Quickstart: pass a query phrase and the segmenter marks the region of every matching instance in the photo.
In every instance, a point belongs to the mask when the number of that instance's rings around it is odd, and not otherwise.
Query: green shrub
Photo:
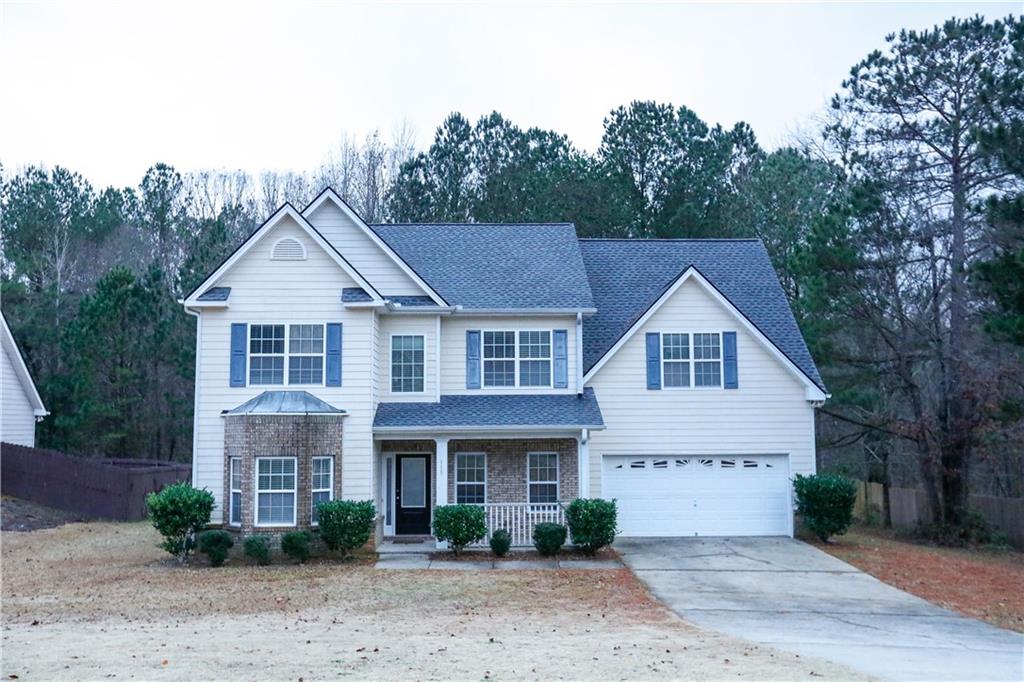
[[[213,495],[209,491],[193,488],[187,481],[166,486],[161,492],[147,494],[146,500],[150,521],[164,539],[160,546],[184,563],[195,546],[196,536],[200,530],[208,524],[215,504]]]
[[[372,501],[359,501],[335,500],[320,504],[318,510],[319,534],[330,550],[342,550],[345,554],[366,544],[373,533],[376,511]]]
[[[960,547],[981,545],[996,548],[1009,546],[1009,539],[1007,535],[994,528],[977,509],[968,509],[962,526],[943,523],[937,524],[920,524],[915,534],[932,543],[945,546]]]
[[[567,528],[561,524],[551,523],[539,523],[534,527],[533,534],[533,542],[535,547],[540,554],[546,556],[551,556],[556,555],[565,543],[567,535]]]
[[[589,554],[593,554],[600,549],[613,543],[617,529],[617,508],[614,500],[594,499],[584,499],[580,498],[572,501],[566,509],[566,517],[573,544]]]
[[[493,533],[489,543],[491,549],[494,554],[499,557],[505,556],[510,550],[512,540],[510,534],[505,529],[498,529]]]
[[[270,564],[271,558],[271,537],[266,535],[253,535],[245,539],[243,546],[244,555],[255,561],[256,565],[266,565]]]
[[[844,534],[852,523],[854,506],[856,495],[856,482],[841,475],[829,474],[821,474],[806,476],[797,474],[794,483],[798,511],[802,516],[804,524],[823,541],[827,541],[831,536]]]
[[[434,519],[433,523],[435,537],[439,540],[448,542],[453,552],[458,555],[465,546],[481,541],[485,538],[487,532],[484,509],[478,505],[456,504],[436,507],[434,511]]]
[[[229,554],[229,550],[233,547],[234,543],[231,533],[224,530],[209,530],[203,532],[198,535],[198,550],[207,556],[212,566],[217,567],[222,566]]]
[[[284,534],[281,538],[281,550],[287,555],[300,563],[304,563],[310,557],[310,535],[308,531],[293,531]]]

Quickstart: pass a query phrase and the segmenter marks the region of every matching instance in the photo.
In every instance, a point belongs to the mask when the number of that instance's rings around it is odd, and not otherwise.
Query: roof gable
[[[584,240],[580,244],[598,311],[584,322],[584,365],[586,374],[591,375],[637,325],[685,279],[695,276],[758,337],[805,381],[823,393],[825,387],[807,348],[763,244],[758,240]]]
[[[336,218],[331,225],[324,222],[322,226],[325,234],[335,247],[349,254],[349,258],[356,262],[386,298],[391,298],[395,295],[426,295],[437,305],[447,305],[443,298],[400,256],[366,224],[358,215],[332,188],[327,187],[301,212],[304,217],[312,222],[320,218],[325,210],[332,207],[341,214],[341,222]],[[351,253],[343,247],[344,233],[354,230],[353,238],[359,239]],[[386,281],[399,282],[398,290],[391,290]],[[365,260],[372,254],[380,259]],[[340,228],[339,221],[345,226]]]
[[[444,297],[449,304],[476,311],[593,311],[594,304],[573,224],[383,224],[369,226]]]
[[[0,341],[4,353],[8,359],[21,386],[32,407],[36,417],[42,417],[49,414],[36,387],[22,355],[4,316],[0,313]]]
[[[214,287],[221,278],[254,247],[270,234],[278,226],[291,220],[302,230],[344,271],[361,287],[365,289],[375,301],[383,300],[378,291],[371,286],[366,280],[291,204],[286,203],[280,208],[257,229],[200,284],[184,299],[183,304],[187,306],[198,305],[211,301],[210,297],[203,298],[207,291],[218,287]]]

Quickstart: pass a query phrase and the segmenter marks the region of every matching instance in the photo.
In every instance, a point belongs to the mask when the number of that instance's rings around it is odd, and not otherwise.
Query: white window
[[[292,457],[256,458],[256,526],[293,526],[296,522],[296,458]]]
[[[241,467],[242,462],[240,457],[232,457],[229,461],[229,525],[241,525],[242,478]]]
[[[455,481],[456,504],[484,504],[486,500],[486,455],[482,453],[457,453],[455,463],[456,472]]]
[[[483,331],[483,387],[550,387],[552,368],[552,332],[548,330],[526,330],[517,331]]]
[[[422,393],[424,389],[424,335],[396,335],[391,337],[391,391],[395,393]]]
[[[665,333],[661,334],[662,344],[662,384],[665,388],[722,387],[722,370],[721,333]]]
[[[528,504],[553,504],[558,502],[558,490],[559,470],[557,453],[528,453]]]
[[[289,325],[289,384],[323,384],[324,348],[324,326],[320,324]]]
[[[311,482],[311,525],[318,525],[318,505],[333,499],[333,457],[327,456],[312,457]]]
[[[287,365],[287,383],[293,385],[322,385],[324,373],[324,324],[254,324],[249,326],[249,385],[281,385],[285,383],[285,368]]]

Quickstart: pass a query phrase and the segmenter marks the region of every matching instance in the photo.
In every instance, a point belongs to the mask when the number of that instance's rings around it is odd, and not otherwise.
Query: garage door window
[[[530,504],[553,504],[558,502],[558,453],[528,453],[528,500]]]

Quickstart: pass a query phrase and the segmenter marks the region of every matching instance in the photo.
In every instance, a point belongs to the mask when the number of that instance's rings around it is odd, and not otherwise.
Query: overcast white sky
[[[473,120],[496,109],[523,127],[534,125],[565,132],[579,146],[593,150],[600,141],[603,116],[613,107],[640,98],[686,105],[710,123],[750,122],[763,144],[776,146],[823,108],[852,65],[883,44],[885,34],[903,28],[926,28],[951,16],[979,13],[991,18],[1022,12],[1022,3],[681,4],[351,4],[339,2],[220,3],[216,2],[23,2],[0,0],[0,160],[9,172],[29,163],[58,164],[80,171],[96,184],[136,185],[149,165],[162,160],[182,170],[220,168],[309,170],[319,164],[344,133],[362,135],[377,128],[386,134],[405,121],[425,146],[446,114],[459,110]]]

